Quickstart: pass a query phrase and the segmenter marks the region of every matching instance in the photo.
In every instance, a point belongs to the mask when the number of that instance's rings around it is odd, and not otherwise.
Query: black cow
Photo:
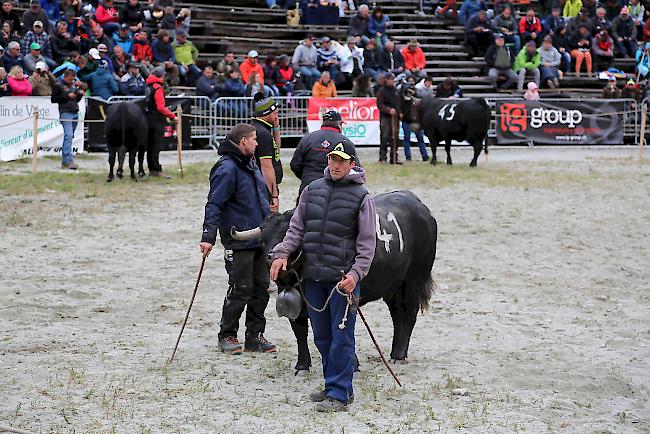
[[[361,282],[360,306],[382,298],[388,306],[394,327],[391,355],[392,360],[406,360],[411,335],[419,310],[426,310],[434,285],[431,274],[436,252],[437,224],[429,209],[411,191],[395,191],[374,197],[377,211],[377,244],[374,259],[368,274]],[[269,252],[285,237],[294,209],[281,214],[272,214],[259,229],[234,234],[247,237],[261,236],[265,250]],[[307,343],[308,327],[305,303],[299,318],[290,322],[298,343],[298,360],[295,368],[297,372],[310,369],[311,359]],[[286,272],[281,272],[277,282],[279,291],[295,287],[300,283],[302,256],[299,252],[292,256]]]
[[[447,164],[452,165],[450,153],[452,140],[462,141],[467,140],[474,149],[474,156],[469,167],[476,167],[477,159],[483,146],[487,155],[487,142],[483,145],[488,133],[491,116],[491,110],[483,98],[475,98],[455,101],[438,99],[431,97],[426,97],[413,103],[414,121],[420,124],[429,139],[432,152],[431,164],[436,164],[436,149],[439,142],[445,140],[445,148],[447,155]]]
[[[135,155],[137,151],[139,167],[138,175],[142,177],[145,173],[143,168],[144,154],[147,142],[147,120],[141,103],[135,102],[121,102],[123,103],[110,104],[107,109],[104,131],[106,137],[109,154],[109,171],[107,182],[111,182],[114,178],[113,171],[115,163],[115,155],[118,154],[118,162],[117,177],[122,179],[124,158],[127,151],[129,152],[129,166],[131,179],[136,180],[135,172]]]

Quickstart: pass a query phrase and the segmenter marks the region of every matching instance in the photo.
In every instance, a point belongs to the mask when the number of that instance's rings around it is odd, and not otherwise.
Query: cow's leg
[[[123,168],[124,160],[126,152],[126,147],[125,145],[121,145],[118,150],[118,167],[117,172],[116,174],[118,178],[122,179],[123,177]]]
[[[138,176],[143,177],[145,176],[145,172],[143,167],[145,150],[145,146],[141,145],[138,145],[137,149],[138,155]]]
[[[472,160],[470,163],[470,167],[476,167],[477,165],[477,160],[480,154],[483,147],[481,140],[477,140],[472,143],[472,145],[474,149],[474,155]]]
[[[109,173],[107,178],[107,182],[111,182],[114,178],[114,174],[115,156],[116,153],[115,148],[109,145],[108,147],[109,151],[109,160],[108,158],[109,166]]]
[[[451,139],[445,139],[445,149],[447,157],[447,161],[445,162],[449,165],[452,165],[451,152]]]
[[[405,360],[407,356],[410,339],[416,320],[419,307],[419,302],[413,290],[411,290],[404,284],[398,293],[391,298],[385,301],[389,308],[393,323],[394,328],[394,332],[390,357],[393,361]]]
[[[132,147],[129,151],[129,160],[130,178],[135,181],[137,181],[137,178],[135,172],[135,164],[137,148],[136,147]]]
[[[296,320],[289,320],[293,331],[296,338],[298,350],[298,358],[297,363],[295,366],[295,374],[297,375],[302,371],[309,371],[311,364],[311,358],[307,342],[308,334],[308,320],[304,304],[303,309]]]
[[[437,145],[439,142],[436,136],[432,131],[427,131],[425,128],[425,133],[428,138],[430,142],[430,146],[432,154],[431,160],[431,164],[433,165],[437,164],[436,151]]]

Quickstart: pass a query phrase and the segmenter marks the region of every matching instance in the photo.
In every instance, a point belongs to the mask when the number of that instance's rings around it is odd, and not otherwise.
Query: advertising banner
[[[576,144],[580,145],[595,144],[623,144],[624,126],[624,103],[613,100],[607,100],[573,101],[568,99],[552,101],[521,101],[509,102],[499,101],[496,108],[497,118],[497,144],[517,144],[526,143],[531,141],[536,144]]]
[[[322,121],[322,114],[329,110],[335,109],[341,114],[342,118],[345,122],[342,133],[347,137],[356,145],[376,145],[380,143],[379,124],[379,112],[374,98],[310,98],[308,104],[308,112],[307,121],[309,133],[320,129]]]
[[[36,106],[39,114],[38,131],[38,155],[60,155],[63,138],[63,128],[58,120],[52,120],[59,118],[58,104],[50,103],[50,97],[1,97],[0,102],[0,125],[2,132],[0,136],[0,161],[11,161],[26,157],[31,157],[33,144],[33,120],[34,108]],[[83,152],[84,142],[84,134],[85,98],[79,102],[80,113],[80,120],[75,131],[72,147],[75,154]]]

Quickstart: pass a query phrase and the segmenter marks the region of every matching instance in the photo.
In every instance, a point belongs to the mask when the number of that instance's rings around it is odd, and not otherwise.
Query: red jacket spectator
[[[533,32],[540,34],[542,30],[540,21],[536,16],[532,22],[528,22],[526,15],[520,19],[519,24],[519,34],[522,35]]]
[[[255,57],[247,57],[244,62],[240,65],[240,71],[243,82],[247,84],[249,80],[250,75],[255,71],[260,77],[262,82],[264,82],[264,74],[262,66],[257,61],[256,55]]]
[[[418,46],[409,46],[402,48],[401,53],[404,59],[404,65],[405,69],[409,70],[416,69],[424,69],[426,65],[426,61],[424,53],[422,49]],[[415,47],[415,50],[411,49]]]
[[[95,28],[99,26],[97,22],[91,18],[89,19],[88,24],[85,23],[83,17],[77,20],[77,26],[76,24],[77,33],[81,39],[89,40],[92,35]]]
[[[23,76],[24,77],[20,80],[10,76],[7,78],[8,82],[9,88],[11,92],[11,96],[30,96],[32,93],[32,86],[29,82],[27,78]]]
[[[98,23],[103,24],[110,22],[119,22],[119,16],[116,10],[112,5],[112,0],[104,3],[100,3],[96,10],[96,14],[95,18]]]
[[[146,60],[151,62],[153,54],[151,45],[147,41],[146,35],[137,34],[134,40],[133,51],[132,55],[133,59],[139,62]]]
[[[166,103],[163,85],[163,80],[152,73],[147,77],[146,82],[147,85],[153,87],[154,94],[153,97],[155,103],[156,109],[160,115],[164,116],[171,119],[176,119],[176,115],[172,112],[166,107]]]

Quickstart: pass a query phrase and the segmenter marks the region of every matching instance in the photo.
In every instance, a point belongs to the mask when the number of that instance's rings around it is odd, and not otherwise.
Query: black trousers
[[[246,329],[245,337],[248,338],[256,336],[264,332],[266,323],[264,313],[269,300],[269,273],[265,255],[261,248],[234,251],[225,250],[225,268],[229,276],[229,288],[224,302],[220,327],[219,338],[230,337],[237,337],[240,318],[246,307],[246,319],[245,323]]]
[[[164,136],[165,123],[161,122],[161,117],[149,115],[148,120],[147,155],[147,163],[149,172],[161,172],[162,168],[159,161],[159,156],[162,143]]]
[[[396,156],[397,143],[392,143],[394,142],[394,138],[400,131],[394,132],[393,118],[389,116],[380,116],[380,150],[379,161],[387,161],[387,153],[392,151],[389,148],[395,147],[395,158]],[[394,158],[391,154],[390,158],[390,162],[394,163]]]

